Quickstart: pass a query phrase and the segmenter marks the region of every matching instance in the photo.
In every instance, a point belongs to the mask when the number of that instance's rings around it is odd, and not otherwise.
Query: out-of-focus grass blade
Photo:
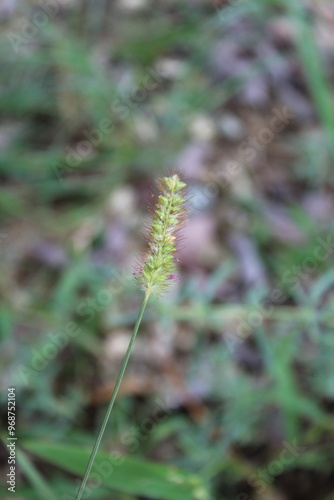
[[[333,97],[315,42],[315,35],[306,16],[306,11],[302,2],[294,2],[290,0],[282,0],[287,10],[294,22],[296,27],[296,38],[297,46],[305,72],[305,75],[308,82],[310,92],[315,104],[316,108],[327,134],[331,154],[334,156],[334,119],[332,110],[333,108]]]
[[[235,264],[231,261],[227,261],[229,262],[225,262],[214,271],[211,276],[208,280],[204,290],[203,291],[203,298],[208,304],[214,297],[221,284],[224,283],[235,270]]]
[[[6,310],[5,308],[1,308],[0,311],[0,332],[1,330],[0,339],[4,342],[9,341],[12,335],[12,317],[10,311]]]
[[[76,297],[75,291],[91,277],[91,270],[84,259],[79,259],[73,263],[72,266],[67,269],[65,274],[64,272],[55,291],[53,299],[53,306],[55,311],[64,314],[67,310],[67,312],[73,308]]]
[[[125,457],[118,461],[112,461],[112,455],[104,452],[99,452],[93,467],[93,472],[97,473],[102,482],[101,486],[109,487],[114,490],[136,495],[140,495],[158,500],[182,500],[186,499],[201,500],[209,500],[210,496],[205,484],[198,476],[170,466],[158,464],[132,458]],[[24,443],[24,448],[39,457],[71,473],[83,475],[90,456],[90,450],[64,444],[33,441]]]
[[[313,303],[316,304],[320,301],[321,298],[329,289],[333,285],[334,281],[334,269],[330,269],[329,271],[324,274],[316,281],[312,287],[311,294],[311,298]]]
[[[55,494],[44,479],[37,470],[29,458],[22,450],[17,450],[17,458],[20,468],[26,477],[33,487],[37,495],[36,500],[39,499],[57,500],[57,496]]]

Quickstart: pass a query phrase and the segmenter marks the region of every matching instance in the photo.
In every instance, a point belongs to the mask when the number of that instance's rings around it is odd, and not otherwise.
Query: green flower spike
[[[145,293],[129,344],[120,369],[105,416],[94,444],[88,464],[76,495],[76,500],[81,500],[85,490],[87,482],[112,411],[126,368],[137,333],[140,325],[151,293],[160,294],[164,291],[170,281],[178,278],[175,274],[175,244],[176,234],[183,222],[186,213],[185,206],[185,199],[180,195],[186,186],[177,175],[162,178],[158,183],[160,192],[150,233],[149,251],[143,265],[135,270],[134,273],[144,289]]]
[[[175,257],[176,247],[175,245],[177,233],[183,223],[186,214],[185,203],[186,201],[182,194],[186,184],[180,180],[179,176],[176,174],[169,177],[165,177],[156,181],[160,192],[157,204],[155,208],[155,213],[150,232],[149,243],[149,250],[143,265],[135,271],[137,279],[148,295],[152,293],[156,295],[161,295],[166,289],[171,281],[178,279],[176,273]]]

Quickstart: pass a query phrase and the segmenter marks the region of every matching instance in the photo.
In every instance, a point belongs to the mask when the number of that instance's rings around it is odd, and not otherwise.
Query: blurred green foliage
[[[19,460],[21,471],[16,498],[73,498],[76,475],[82,470],[104,410],[103,405],[91,406],[86,396],[101,380],[100,364],[107,332],[131,327],[136,317],[139,291],[126,279],[107,307],[96,308],[89,323],[77,310],[87,297],[96,297],[120,271],[115,262],[96,264],[90,255],[104,237],[103,216],[110,194],[122,186],[150,184],[173,163],[186,143],[192,140],[189,130],[194,119],[201,114],[214,116],[237,97],[247,83],[268,71],[265,59],[254,59],[251,73],[243,71],[219,82],[209,75],[210,49],[217,39],[241,36],[228,31],[229,22],[246,15],[257,27],[248,43],[255,46],[270,19],[283,16],[296,30],[294,58],[305,76],[310,100],[319,120],[313,130],[289,129],[285,139],[294,154],[288,180],[298,190],[332,190],[333,177],[330,168],[333,144],[332,92],[305,7],[283,1],[237,2],[225,18],[213,3],[197,2],[193,5],[172,0],[164,3],[154,2],[140,12],[127,12],[104,3],[72,2],[15,52],[6,34],[20,32],[24,20],[31,20],[38,7],[28,1],[8,27],[4,24],[0,50],[1,140],[4,144],[0,162],[1,247],[5,248],[0,283],[2,302],[0,313],[1,338],[2,404],[6,399],[5,385],[17,386]],[[124,465],[90,494],[92,498],[136,498],[232,499],[267,498],[250,487],[249,477],[278,460],[281,472],[268,474],[275,495],[285,487],[280,479],[292,469],[318,474],[316,484],[325,483],[317,497],[328,500],[334,484],[331,474],[334,388],[333,291],[332,253],[313,270],[305,272],[305,260],[314,258],[318,239],[333,236],[333,222],[320,226],[297,202],[287,202],[287,214],[306,238],[302,245],[286,244],[274,239],[260,198],[243,199],[225,191],[218,196],[247,216],[248,225],[270,277],[269,288],[281,290],[285,300],[271,309],[262,306],[269,289],[247,291],[226,304],[219,297],[219,287],[233,283],[237,265],[234,255],[221,266],[209,267],[203,286],[202,275],[190,272],[177,293],[149,307],[145,325],[152,323],[167,336],[176,323],[191,332],[192,339],[184,381],[195,390],[194,400],[205,410],[197,421],[186,406],[176,404],[163,420],[145,432],[141,425],[155,407],[154,397],[120,397],[105,438],[108,447],[125,452]],[[32,233],[61,244],[66,257],[65,266],[53,269],[20,254],[26,230],[28,240]],[[49,331],[61,336],[72,321],[81,329],[39,371],[33,368],[40,360],[37,354],[49,348]],[[153,71],[162,58],[177,55],[182,62],[180,73],[174,81]],[[70,235],[88,222],[94,227],[88,245],[75,247]],[[288,465],[279,458],[286,441],[304,447]],[[244,339],[225,336],[243,322],[248,326],[252,315],[261,314]],[[99,142],[87,153],[73,159],[77,146],[89,136]],[[235,356],[235,347],[246,344],[254,363]],[[296,279],[297,271],[292,271],[289,283],[281,277],[295,267],[303,270],[302,279]],[[146,351],[150,350],[150,335],[142,328]],[[148,81],[153,90],[143,90],[143,81]],[[132,428],[132,439],[120,440]],[[298,499],[298,487],[289,498]],[[311,490],[303,498],[315,498]]]

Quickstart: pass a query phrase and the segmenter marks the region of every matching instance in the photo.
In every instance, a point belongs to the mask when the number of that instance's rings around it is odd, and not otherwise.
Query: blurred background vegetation
[[[17,387],[18,474],[16,494],[6,491],[6,448],[0,449],[4,499],[72,499],[104,413],[142,298],[132,279],[133,267],[146,246],[143,237],[155,179],[177,168],[189,183],[190,215],[180,251],[180,280],[166,297],[150,304],[108,429],[86,498],[105,499],[334,500],[333,448],[334,433],[333,198],[334,115],[333,110],[334,46],[334,8],[331,1],[245,0],[228,1],[84,0],[0,1],[1,114],[0,137],[1,367],[2,437],[6,439],[6,387]]]

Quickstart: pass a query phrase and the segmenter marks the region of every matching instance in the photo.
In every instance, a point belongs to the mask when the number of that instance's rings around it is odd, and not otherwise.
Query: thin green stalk
[[[84,491],[87,482],[96,456],[99,447],[105,431],[113,406],[125,371],[138,330],[146,307],[150,294],[146,292],[142,303],[134,329],[117,379],[109,404],[107,411],[96,440],[83,478],[75,500],[80,500]]]

